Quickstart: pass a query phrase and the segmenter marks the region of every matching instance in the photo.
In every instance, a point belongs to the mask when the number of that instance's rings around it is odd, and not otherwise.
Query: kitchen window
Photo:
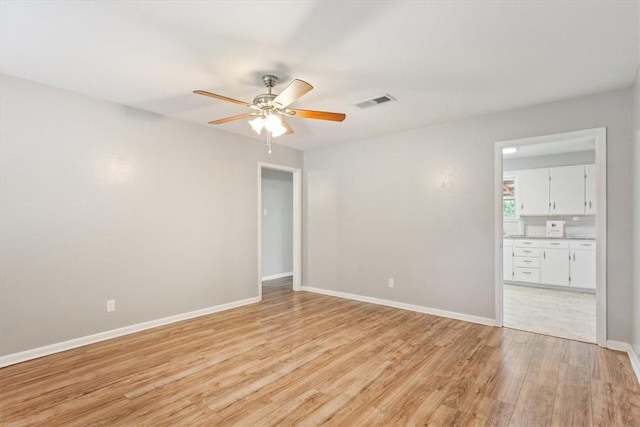
[[[503,219],[507,220],[508,219],[514,220],[517,219],[516,208],[516,180],[513,176],[512,178],[503,178]]]

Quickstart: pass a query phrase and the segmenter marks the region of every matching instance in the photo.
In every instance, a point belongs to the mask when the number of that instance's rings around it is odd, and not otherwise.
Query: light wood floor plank
[[[640,388],[625,354],[587,344],[520,331],[490,327],[305,292],[292,292],[290,278],[264,288],[263,302],[149,330],[0,369],[0,425],[13,426],[36,425],[59,426],[110,425],[117,426],[200,425],[241,426],[296,425],[365,426],[460,425],[471,426],[540,425],[567,426],[613,425],[640,426]]]

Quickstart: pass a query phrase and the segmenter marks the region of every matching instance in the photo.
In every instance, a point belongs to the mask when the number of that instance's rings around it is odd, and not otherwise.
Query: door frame
[[[302,237],[302,200],[301,169],[286,166],[263,162],[257,162],[257,213],[258,235],[258,246],[257,251],[258,267],[257,271],[258,293],[259,299],[262,300],[262,205],[262,173],[263,169],[268,169],[288,172],[292,172],[293,186],[293,272],[293,291],[301,291]]]
[[[602,127],[571,132],[496,142],[494,156],[495,173],[494,180],[495,213],[494,218],[495,239],[494,243],[495,269],[494,273],[495,281],[495,318],[496,326],[503,327],[503,261],[502,257],[503,233],[502,200],[503,160],[502,149],[506,147],[514,147],[553,142],[559,142],[588,137],[593,138],[595,142],[596,157],[595,161],[596,173],[596,297],[596,345],[607,347],[607,267],[606,263],[607,233],[606,154],[606,128]]]

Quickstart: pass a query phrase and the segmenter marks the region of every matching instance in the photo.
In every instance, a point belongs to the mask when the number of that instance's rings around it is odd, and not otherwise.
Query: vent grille
[[[395,101],[397,99],[392,96],[388,94],[380,96],[354,103],[354,105],[362,109],[367,108],[384,103],[391,101]]]

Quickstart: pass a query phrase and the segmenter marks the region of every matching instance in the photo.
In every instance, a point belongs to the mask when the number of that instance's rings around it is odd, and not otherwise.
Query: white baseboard
[[[631,344],[624,342],[613,341],[609,340],[607,343],[607,348],[618,351],[622,351],[627,353],[634,372],[637,378],[640,384],[640,358],[638,354],[637,355],[634,348]]]
[[[262,281],[277,279],[286,277],[293,276],[293,272],[285,272],[287,273],[282,273],[265,276],[262,277]]]
[[[411,311],[428,314],[459,320],[490,326],[496,326],[495,319],[488,318],[448,311],[410,304],[377,298],[358,295],[308,286],[302,286],[302,290],[311,292],[353,300],[363,302],[392,307]]]
[[[232,302],[154,320],[111,330],[62,342],[44,346],[0,357],[0,367],[3,367],[49,355],[91,344],[149,329],[185,320],[231,309],[261,301],[259,297],[253,297],[246,299]]]
[[[617,351],[628,352],[630,347],[630,343],[616,341],[608,340],[606,345],[608,349],[609,349]]]
[[[632,366],[637,378],[639,383],[640,383],[640,356],[635,350],[633,345],[630,345],[629,348],[628,352],[631,363]]]

